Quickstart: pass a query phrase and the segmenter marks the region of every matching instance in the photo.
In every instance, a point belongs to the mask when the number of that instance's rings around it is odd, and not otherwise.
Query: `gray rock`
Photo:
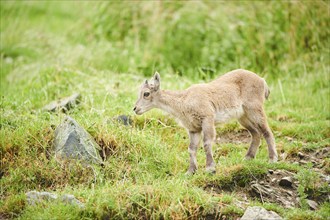
[[[307,198],[307,204],[309,205],[310,209],[315,210],[318,208],[318,204],[314,201],[312,200],[308,200]]]
[[[66,195],[62,195],[61,200],[63,203],[72,205],[76,205],[80,207],[80,208],[84,208],[85,206],[84,204],[77,199],[75,198],[76,197],[70,194],[64,194]]]
[[[41,203],[45,201],[54,201],[58,199],[58,195],[53,193],[47,192],[30,191],[26,193],[27,201],[29,205],[35,205],[39,203]],[[66,204],[75,205],[76,205],[81,208],[83,208],[86,206],[78,200],[72,195],[68,194],[64,194],[66,195],[61,196],[60,201]]]
[[[132,125],[132,121],[130,117],[125,115],[121,115],[117,117],[116,116],[116,120],[121,123],[127,126],[130,125]]]
[[[102,160],[98,152],[101,148],[95,141],[88,132],[78,125],[78,124],[75,120],[68,116],[67,116],[61,124],[56,128],[55,133],[54,147],[55,151],[55,158],[62,159],[79,159],[87,162],[98,163],[102,163]]]
[[[288,177],[284,177],[279,181],[279,185],[283,187],[292,187],[293,181],[292,177],[290,176],[286,176]]]
[[[66,97],[56,101],[52,101],[52,102],[43,107],[43,110],[51,112],[55,112],[56,110],[60,110],[64,112],[68,111],[69,110],[75,106],[80,103],[81,95],[78,93],[76,93],[68,97]]]
[[[53,193],[46,192],[30,191],[26,193],[27,201],[29,205],[35,205],[44,201],[50,201],[55,200],[57,199],[57,195]]]
[[[268,211],[262,207],[255,206],[253,207],[248,207],[243,215],[240,220],[282,220],[282,218],[276,213],[272,211]]]

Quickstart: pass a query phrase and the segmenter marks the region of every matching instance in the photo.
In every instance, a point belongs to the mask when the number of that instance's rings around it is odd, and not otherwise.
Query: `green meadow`
[[[274,211],[285,219],[328,219],[330,215],[329,186],[320,176],[330,176],[330,158],[322,158],[322,167],[316,170],[311,160],[302,165],[296,158],[298,152],[308,155],[330,147],[330,44],[330,6],[329,1],[311,1],[79,1],[1,1],[0,53],[1,57],[0,84],[0,153],[1,157],[0,186],[0,218],[10,219],[237,219],[243,215],[245,208],[237,205],[253,180],[263,180],[269,170],[286,170],[294,173],[295,178],[299,180],[297,191],[299,201],[295,207],[288,208],[275,201],[265,201],[249,196],[244,200],[247,206],[261,206]],[[254,161],[243,161],[249,142],[238,142],[244,129],[235,121],[217,127],[217,139],[226,134],[232,139],[212,146],[217,165],[216,175],[205,174],[205,154],[201,145],[198,151],[199,171],[193,176],[184,175],[189,164],[188,144],[189,140],[187,132],[170,116],[155,109],[141,116],[134,115],[133,109],[141,83],[152,76],[155,71],[160,72],[163,89],[182,90],[195,83],[208,82],[225,73],[238,68],[248,69],[265,78],[272,92],[265,105],[269,123],[274,133],[280,162],[273,164],[268,163],[266,145],[264,140]],[[108,152],[103,165],[85,166],[78,161],[60,163],[53,158],[54,131],[67,114],[72,117],[87,130],[101,147]],[[60,195],[71,194],[85,204],[85,208],[54,202],[46,202],[33,206],[27,204],[25,193],[32,190],[54,192]],[[82,95],[81,104],[65,114],[60,112],[50,113],[41,110],[47,103],[68,96],[76,92]],[[134,123],[127,127],[113,119],[120,115],[129,115]],[[306,200],[318,198],[323,195],[327,198],[318,200],[318,209],[310,210]]]

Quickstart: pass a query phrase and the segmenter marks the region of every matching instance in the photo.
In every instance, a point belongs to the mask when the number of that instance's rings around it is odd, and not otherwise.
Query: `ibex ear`
[[[155,72],[153,79],[154,83],[154,89],[155,91],[159,90],[160,86],[160,76],[158,72]]]
[[[143,88],[149,88],[149,84],[148,80],[144,80],[146,81],[140,86]]]

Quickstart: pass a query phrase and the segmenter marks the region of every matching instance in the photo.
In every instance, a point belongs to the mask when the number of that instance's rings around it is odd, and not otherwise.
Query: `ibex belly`
[[[241,118],[244,113],[243,108],[241,105],[236,107],[226,109],[222,109],[222,110],[216,112],[215,117],[215,122],[218,123],[225,123],[231,120],[232,119],[236,119]]]

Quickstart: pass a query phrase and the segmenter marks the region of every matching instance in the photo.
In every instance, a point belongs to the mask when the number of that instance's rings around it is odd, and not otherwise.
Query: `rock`
[[[309,205],[310,209],[315,210],[318,208],[318,204],[314,201],[312,200],[308,200],[307,198],[307,204]]]
[[[75,205],[79,206],[80,208],[84,208],[85,206],[84,204],[77,199],[75,198],[76,197],[70,194],[66,194],[61,197],[61,201],[66,204]]]
[[[98,163],[102,163],[102,160],[98,152],[101,148],[95,141],[88,132],[78,125],[78,124],[75,120],[68,116],[67,116],[61,124],[56,128],[55,133],[54,147],[55,151],[55,158],[62,159],[79,159],[87,162]]]
[[[286,160],[286,159],[288,155],[285,151],[284,153],[280,154],[281,161],[282,159],[283,161]]]
[[[326,182],[330,184],[330,176],[322,174],[323,173],[320,173],[320,177]]]
[[[125,115],[121,115],[117,117],[116,116],[116,120],[121,123],[127,126],[130,125],[132,125],[132,121],[130,117]]]
[[[50,201],[55,200],[57,199],[57,195],[53,193],[46,192],[30,191],[26,193],[27,201],[29,205],[35,205],[43,201]]]
[[[35,205],[39,203],[41,203],[45,201],[54,201],[58,199],[58,195],[53,193],[47,192],[30,191],[26,193],[27,201],[29,205]],[[64,194],[60,199],[60,201],[66,204],[75,205],[80,206],[78,207],[83,208],[86,206],[78,200],[72,195],[68,194]]]
[[[300,160],[299,163],[300,164],[304,165],[308,164],[308,161],[304,160]]]
[[[277,179],[276,178],[272,178],[271,181],[271,183],[273,183],[277,182]]]
[[[292,187],[293,180],[291,176],[286,176],[288,177],[284,177],[279,181],[279,185],[283,187]]]
[[[301,152],[298,152],[297,154],[300,159],[303,159],[306,155]]]
[[[44,111],[55,112],[56,110],[60,110],[64,112],[68,111],[69,110],[75,106],[80,103],[81,95],[78,93],[76,93],[68,97],[66,97],[56,101],[53,101],[45,106],[43,108]]]
[[[272,169],[268,170],[269,175],[270,174],[273,174],[274,172],[274,170],[270,170]]]
[[[268,211],[262,207],[255,206],[253,207],[248,207],[243,215],[240,220],[277,220],[281,220],[282,218],[276,213],[272,211]]]

